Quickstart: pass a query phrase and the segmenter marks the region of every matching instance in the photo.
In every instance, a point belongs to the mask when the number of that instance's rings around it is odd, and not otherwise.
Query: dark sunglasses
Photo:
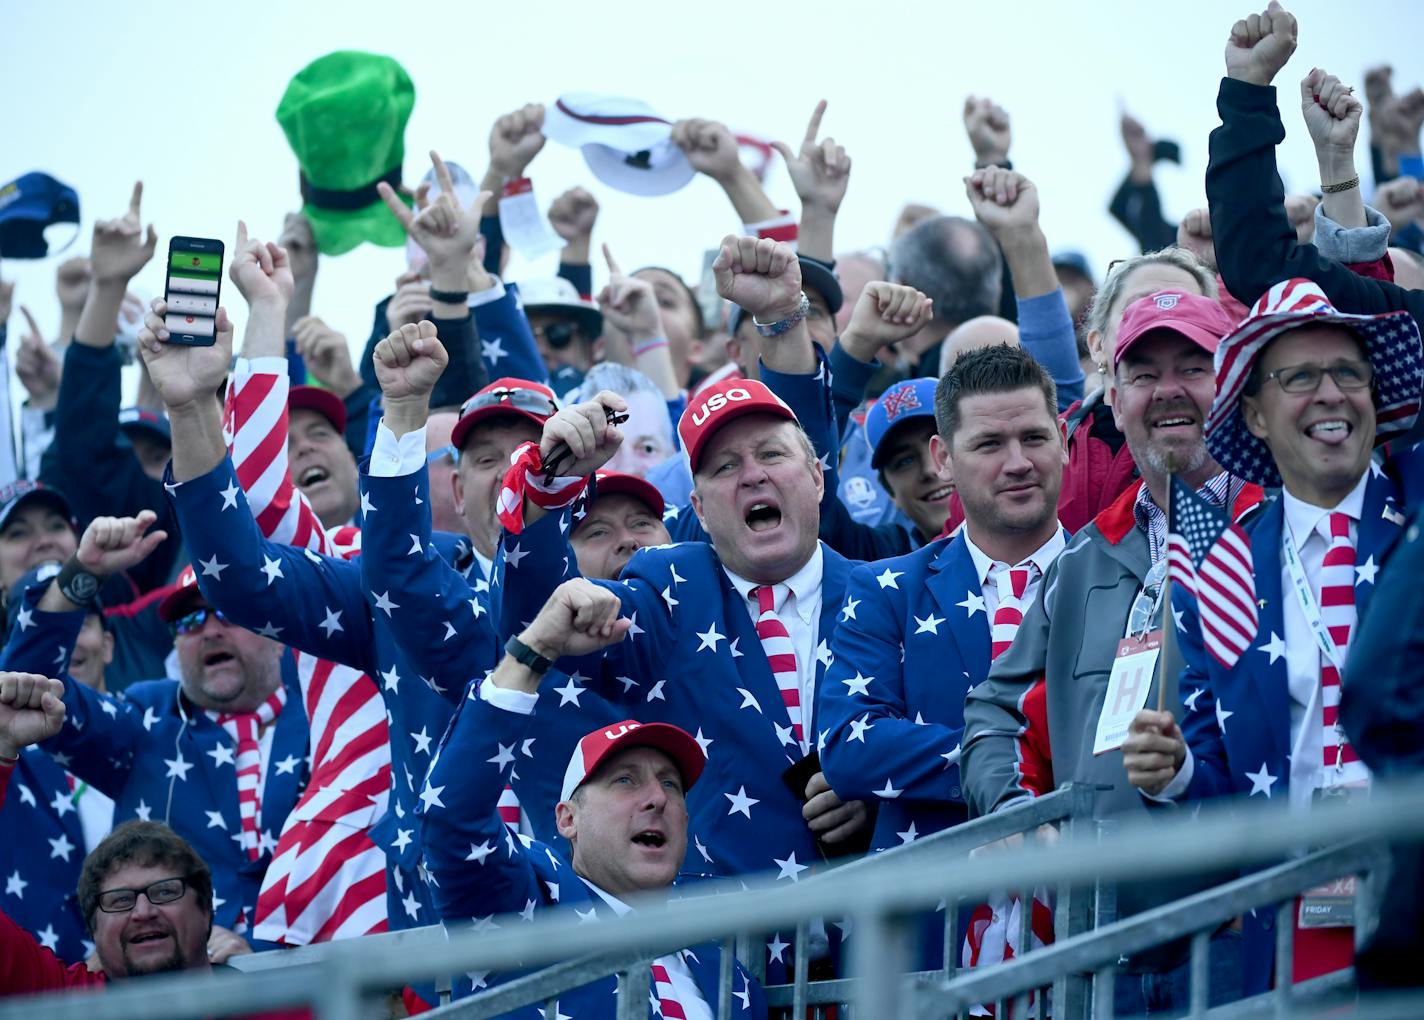
[[[532,330],[554,349],[563,349],[573,341],[579,329],[575,324],[568,322],[553,322]]]
[[[191,634],[200,630],[211,617],[224,622],[228,619],[220,610],[204,607],[187,614],[170,624],[170,629],[174,636]]]

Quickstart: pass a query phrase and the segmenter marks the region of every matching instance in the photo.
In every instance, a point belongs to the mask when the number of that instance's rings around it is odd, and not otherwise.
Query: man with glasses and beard
[[[1128,782],[1120,751],[1093,755],[1094,737],[1120,641],[1132,630],[1141,633],[1162,626],[1161,583],[1165,570],[1168,470],[1237,520],[1261,502],[1262,490],[1222,471],[1206,450],[1202,430],[1215,393],[1214,351],[1233,324],[1214,300],[1178,289],[1142,297],[1127,308],[1111,356],[1117,395],[1111,409],[1143,477],[1074,537],[1050,568],[1009,649],[996,659],[986,681],[969,692],[965,707],[965,732],[960,768],[971,815],[984,815],[1068,782],[1099,784],[1096,811],[1100,816],[1145,811],[1141,797]],[[1124,1016],[1187,1004],[1187,980],[1184,943],[1136,956],[1119,969],[1116,1006]],[[1218,936],[1213,945],[1213,1003],[1240,994],[1239,953],[1230,932]],[[1184,883],[1159,882],[1150,889],[1126,886],[1118,889],[1118,914],[1127,916],[1187,893]]]

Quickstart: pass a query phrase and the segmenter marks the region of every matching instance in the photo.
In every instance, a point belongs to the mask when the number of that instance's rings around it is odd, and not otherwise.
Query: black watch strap
[[[84,568],[76,558],[71,558],[64,566],[56,578],[59,590],[63,596],[76,606],[87,607],[92,603],[100,588],[100,581],[98,577]]]
[[[443,303],[458,304],[464,304],[467,300],[469,296],[469,291],[446,291],[437,289],[432,287],[429,292],[432,300]]]
[[[553,660],[544,657],[514,636],[511,636],[505,644],[506,653],[533,672],[541,676],[554,666]]]

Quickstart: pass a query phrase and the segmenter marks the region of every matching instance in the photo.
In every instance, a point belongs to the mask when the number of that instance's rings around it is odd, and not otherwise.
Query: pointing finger
[[[621,269],[612,254],[608,243],[602,243],[602,250],[610,273],[616,276],[623,275]]]
[[[431,150],[430,154],[442,192],[453,197],[454,193],[454,184],[448,168],[436,150]]]
[[[140,218],[142,196],[143,192],[143,182],[140,180],[135,182],[131,195],[129,206],[129,214],[136,219]]]
[[[822,99],[817,104],[809,120],[804,139],[804,145],[813,147],[819,134],[821,122],[827,106],[827,101]]]

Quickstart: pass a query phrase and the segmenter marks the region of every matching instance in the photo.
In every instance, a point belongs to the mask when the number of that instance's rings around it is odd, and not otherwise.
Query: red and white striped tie
[[[521,806],[517,796],[510,785],[506,784],[500,796],[497,806],[498,813],[502,821],[516,833],[520,831],[521,811]]]
[[[775,613],[775,589],[779,586],[761,585],[751,589],[750,594],[757,599],[758,613],[755,628],[783,699],[795,738],[804,753],[807,749],[804,733],[803,718],[797,661],[794,646],[785,626]]]
[[[261,805],[258,790],[261,778],[260,729],[272,723],[283,709],[286,699],[286,690],[279,686],[270,698],[251,713],[219,715],[216,720],[236,741],[236,773],[240,822],[241,845],[252,861],[261,857],[260,825]]]
[[[655,962],[650,966],[654,983],[655,993],[659,1001],[661,1015],[667,1020],[686,1020],[687,1014],[681,1002],[677,997],[666,967],[662,963]]]
[[[1328,543],[1320,574],[1320,616],[1338,652],[1338,658],[1343,665],[1357,620],[1354,586],[1355,578],[1356,551],[1350,536],[1350,517],[1344,513],[1333,512],[1318,530]],[[1341,677],[1336,665],[1322,654],[1321,663],[1324,787],[1368,782],[1369,775],[1338,723],[1341,688]]]
[[[989,571],[989,580],[996,585],[998,602],[991,626],[991,662],[1010,647],[1023,620],[1024,614],[1024,597],[1036,566],[1033,561],[1029,560],[1012,567],[1002,562],[995,562]]]

